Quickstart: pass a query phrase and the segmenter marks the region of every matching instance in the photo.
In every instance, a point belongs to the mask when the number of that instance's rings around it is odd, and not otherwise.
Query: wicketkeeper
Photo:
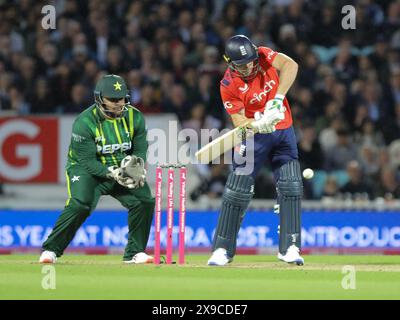
[[[154,259],[144,252],[148,241],[155,203],[146,180],[146,171],[144,167],[148,146],[145,120],[141,112],[129,104],[129,97],[127,87],[124,80],[120,76],[114,75],[105,75],[98,82],[94,91],[95,103],[80,114],[74,121],[66,168],[68,198],[65,208],[57,220],[52,232],[42,246],[43,250],[40,259],[40,263],[55,263],[67,247],[80,227],[95,208],[101,195],[110,195],[117,199],[128,211],[128,239],[123,258],[124,263],[151,263]]]

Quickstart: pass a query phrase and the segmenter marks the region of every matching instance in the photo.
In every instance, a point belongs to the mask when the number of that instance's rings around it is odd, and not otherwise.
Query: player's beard
[[[117,119],[122,118],[124,113],[127,109],[126,104],[123,105],[119,108],[112,109],[107,107],[105,104],[101,104],[103,105],[99,108],[104,117],[105,117],[108,119]]]

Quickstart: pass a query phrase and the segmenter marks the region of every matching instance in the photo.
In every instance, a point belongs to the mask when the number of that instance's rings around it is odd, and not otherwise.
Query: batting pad
[[[300,165],[298,161],[294,160],[283,165],[280,169],[280,175],[277,183],[278,201],[280,206],[279,217],[280,215],[279,251],[281,254],[285,254],[287,250],[291,245],[296,245],[300,250],[301,246],[301,201],[303,193],[303,186],[301,174]]]
[[[244,214],[253,196],[254,186],[254,180],[252,176],[248,175],[236,175],[233,171],[228,178],[223,196],[222,207],[214,237],[213,246],[213,251],[218,248],[226,248],[229,257],[233,257],[235,255],[236,247],[236,240]]]

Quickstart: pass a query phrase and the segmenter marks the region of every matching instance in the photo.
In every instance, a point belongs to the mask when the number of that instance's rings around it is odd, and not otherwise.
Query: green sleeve
[[[134,127],[133,146],[133,150],[132,154],[138,157],[141,157],[145,162],[147,159],[148,142],[147,139],[147,130],[145,122],[145,118],[141,112],[137,112],[135,115],[134,120]]]
[[[88,171],[87,172],[94,176],[102,177],[106,177],[108,171],[107,167],[102,164],[97,158],[96,153],[97,151],[95,142],[95,138],[91,132],[89,128],[88,124],[82,121],[75,121],[72,131],[71,147],[72,151],[76,156],[78,164]]]

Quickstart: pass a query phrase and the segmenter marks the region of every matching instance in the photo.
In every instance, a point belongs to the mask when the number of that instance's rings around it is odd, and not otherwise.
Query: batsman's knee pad
[[[223,196],[222,206],[213,242],[213,250],[220,248],[224,248],[227,250],[228,256],[233,257],[236,250],[236,240],[240,225],[246,210],[253,196],[254,190],[254,180],[252,176],[248,175],[238,175],[234,173],[231,173],[228,178]]]
[[[290,245],[296,245],[299,249],[301,245],[301,201],[303,194],[303,186],[300,165],[297,159],[286,163],[280,168],[279,177],[277,184],[277,188],[280,220],[280,243],[279,250],[283,255]]]

